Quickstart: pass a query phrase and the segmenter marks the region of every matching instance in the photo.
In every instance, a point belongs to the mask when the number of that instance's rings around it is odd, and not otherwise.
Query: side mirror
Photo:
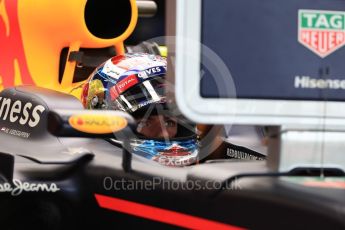
[[[129,141],[136,127],[136,122],[132,116],[124,112],[119,111],[85,110],[54,110],[48,112],[48,122],[47,127],[49,132],[55,136],[62,137],[76,137],[111,138],[115,137],[119,140],[123,142],[123,158],[122,163],[123,169],[127,172],[131,170],[131,153],[128,151],[129,147]]]
[[[113,138],[116,134],[120,132],[124,132],[132,130],[135,126],[135,122],[134,118],[130,115],[124,112],[120,111],[112,111],[90,110],[53,110],[48,113],[48,122],[47,127],[49,132],[54,135],[60,137],[88,137],[109,138]]]

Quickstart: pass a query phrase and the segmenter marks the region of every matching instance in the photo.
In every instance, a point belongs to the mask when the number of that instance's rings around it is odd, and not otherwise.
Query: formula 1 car
[[[181,168],[166,167],[132,154],[126,146],[135,122],[128,114],[115,111],[109,112],[85,110],[74,96],[36,87],[23,86],[5,89],[0,95],[0,229],[109,229],[138,227],[151,228],[164,227],[168,228],[219,229],[253,229],[284,228],[339,229],[345,227],[345,190],[326,187],[314,187],[321,184],[312,179],[319,173],[319,169],[298,169],[288,172],[278,172],[269,168],[265,161],[244,161],[224,159],[209,161],[199,164]],[[324,175],[328,178],[343,180],[344,173],[336,170],[324,169]],[[115,135],[119,141],[115,145],[111,139]],[[114,122],[109,125],[109,117]]]

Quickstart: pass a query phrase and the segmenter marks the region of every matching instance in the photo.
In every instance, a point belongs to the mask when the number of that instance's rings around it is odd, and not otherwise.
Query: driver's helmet
[[[168,103],[165,94],[166,86],[165,77],[167,69],[166,59],[160,56],[142,53],[135,53],[116,56],[108,60],[97,68],[91,75],[88,81],[84,86],[81,100],[85,108],[90,109],[121,110],[130,113],[136,120],[138,125],[135,131],[135,137],[130,140],[130,151],[133,153],[168,166],[183,166],[196,163],[198,159],[198,144],[196,132],[196,127],[181,116],[174,116],[168,109]]]

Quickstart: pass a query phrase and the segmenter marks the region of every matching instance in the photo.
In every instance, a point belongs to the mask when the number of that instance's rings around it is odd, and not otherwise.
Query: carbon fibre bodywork
[[[130,170],[124,170],[123,163],[124,150],[101,138],[56,137],[48,132],[48,115],[50,111],[61,109],[82,109],[82,105],[73,96],[33,87],[18,87],[5,90],[0,94],[0,179],[0,223],[1,229],[20,229],[24,228],[45,229],[80,229],[84,227],[95,229],[143,227],[154,228],[162,227],[171,228],[181,227],[196,228],[196,223],[202,223],[204,227],[222,227],[226,229],[247,228],[253,229],[290,228],[336,229],[345,227],[344,211],[345,199],[345,191],[341,189],[307,187],[287,181],[290,175],[269,171],[265,161],[253,161],[221,160],[180,168],[165,167],[137,156],[133,155]],[[129,202],[127,208],[112,200],[107,207],[99,198],[101,196]],[[30,128],[29,121],[35,121],[34,110],[40,104],[45,109],[37,113],[39,120],[36,126]],[[10,184],[12,188],[19,187],[21,182],[22,190],[18,195],[5,188],[5,184]],[[37,189],[38,184],[45,184],[49,187]],[[9,106],[4,105],[4,98],[10,99]],[[164,218],[166,211],[170,213],[171,217]],[[25,182],[34,186],[24,187]],[[50,187],[53,183],[58,190]]]

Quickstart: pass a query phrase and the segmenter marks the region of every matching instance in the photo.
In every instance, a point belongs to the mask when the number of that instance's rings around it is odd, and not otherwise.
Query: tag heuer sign
[[[345,12],[337,11],[308,10],[299,10],[298,27],[299,29],[298,34],[298,38],[299,42],[321,57],[323,58],[340,48],[345,44]]]

